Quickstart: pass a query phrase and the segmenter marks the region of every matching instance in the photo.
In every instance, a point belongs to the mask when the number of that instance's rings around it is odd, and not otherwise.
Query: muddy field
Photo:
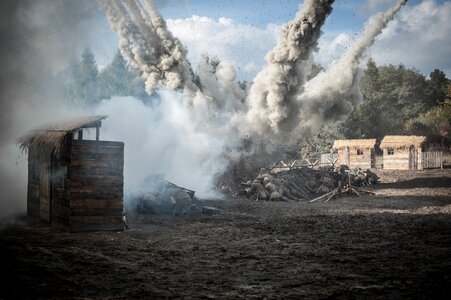
[[[220,209],[220,214],[211,216],[194,211],[185,216],[172,218],[144,215],[129,215],[131,230],[123,232],[68,233],[56,232],[38,221],[20,217],[15,224],[4,225],[0,232],[0,265],[2,276],[0,299],[47,298],[219,298],[243,299],[258,298],[446,298],[451,294],[451,169],[419,172],[384,172],[379,174],[384,182],[375,188],[376,196],[345,197],[325,203],[313,203],[253,202],[241,199],[204,202]]]

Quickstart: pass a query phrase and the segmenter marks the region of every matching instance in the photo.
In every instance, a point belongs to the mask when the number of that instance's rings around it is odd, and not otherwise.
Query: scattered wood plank
[[[336,191],[336,189],[330,192],[320,196],[314,199],[309,201],[311,203],[315,202],[321,199],[325,198],[330,195],[335,193]]]
[[[338,193],[339,193],[338,189],[335,189],[332,194],[333,195],[331,195],[326,199],[325,203],[326,203],[331,199]]]

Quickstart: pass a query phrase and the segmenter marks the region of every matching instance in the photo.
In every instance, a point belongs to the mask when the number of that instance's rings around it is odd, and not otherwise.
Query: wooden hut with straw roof
[[[401,136],[387,135],[382,141],[380,147],[383,151],[383,168],[391,170],[423,170],[422,153],[422,145],[426,139],[424,136]]]
[[[124,226],[122,221],[123,211],[123,182],[124,142],[100,141],[99,132],[102,120],[107,116],[89,116],[58,124],[50,125],[42,129],[33,131],[19,140],[20,149],[28,152],[28,178],[27,211],[28,215],[35,216],[59,228],[73,232],[78,231],[113,230],[123,230]],[[95,129],[95,138],[89,139],[84,138]]]
[[[337,151],[338,155],[338,165],[346,165],[351,168],[358,168],[367,169],[373,167],[374,157],[375,153],[374,148],[376,143],[376,139],[351,139],[347,140],[335,140],[333,146],[333,150]]]

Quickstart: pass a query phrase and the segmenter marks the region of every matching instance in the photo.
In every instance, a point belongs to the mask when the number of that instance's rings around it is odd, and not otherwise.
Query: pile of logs
[[[300,201],[309,199],[319,193],[327,193],[334,189],[332,176],[330,170],[315,170],[311,168],[306,167],[287,170],[276,173],[267,172],[265,169],[261,169],[259,173],[253,181],[250,181],[240,184],[244,187],[243,192],[249,199],[254,200],[287,201]]]

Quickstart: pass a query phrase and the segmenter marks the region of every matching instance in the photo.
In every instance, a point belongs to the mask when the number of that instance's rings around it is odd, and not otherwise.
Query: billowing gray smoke
[[[320,73],[312,79],[304,84],[304,80],[309,71],[309,56],[313,51],[321,30],[317,28],[313,31],[302,31],[303,25],[305,29],[314,28],[304,24],[307,20],[320,18],[324,22],[325,14],[329,12],[330,1],[306,1],[299,15],[303,15],[300,27],[296,27],[302,35],[304,44],[288,44],[286,40],[292,41],[288,35],[291,23],[285,28],[277,47],[268,54],[268,65],[257,76],[248,98],[250,109],[248,113],[248,120],[254,132],[265,137],[274,144],[296,144],[303,136],[307,136],[318,130],[325,121],[342,119],[347,117],[362,99],[359,84],[361,76],[360,61],[366,49],[372,45],[376,37],[385,28],[387,24],[408,0],[399,0],[394,7],[383,13],[379,13],[370,19],[362,35],[352,46],[341,59],[333,63],[329,69]],[[294,67],[304,66],[300,71]],[[275,57],[275,53],[286,53]],[[291,51],[293,47],[297,48],[297,52]],[[295,52],[298,56],[287,55]],[[296,65],[295,61],[301,62]]]
[[[376,37],[381,33],[388,23],[408,0],[399,0],[396,5],[385,12],[378,13],[369,20],[362,35],[349,49],[342,58],[332,64],[329,69],[320,73],[315,77],[305,84],[303,93],[297,96],[297,100],[300,104],[299,114],[297,118],[298,129],[293,132],[300,133],[308,133],[318,128],[326,121],[344,119],[351,113],[353,109],[362,99],[362,95],[359,88],[359,83],[361,75],[359,64],[363,54],[374,42]]]
[[[283,135],[280,125],[290,119],[297,109],[295,97],[300,91],[308,74],[308,70],[311,65],[312,53],[316,50],[321,32],[321,28],[327,17],[332,11],[333,0],[307,0],[301,7],[294,20],[290,22],[283,28],[282,33],[275,48],[266,55],[267,66],[256,76],[248,98],[249,110],[246,116],[254,131],[262,135],[266,134],[270,131]]]
[[[120,35],[120,50],[122,55],[129,63],[133,67],[139,71],[146,84],[146,90],[150,94],[158,87],[163,85],[175,90],[180,89],[189,92],[195,91],[196,89],[192,82],[190,70],[186,57],[186,51],[178,39],[174,38],[171,32],[167,29],[166,22],[159,14],[151,1],[147,0],[142,1],[128,0],[124,1],[114,0],[98,0],[102,9],[106,14],[112,27]]]
[[[375,38],[406,2],[406,0],[399,0],[395,6],[384,13],[380,13],[373,17],[367,25],[363,34],[340,60],[336,62],[328,69],[306,83],[306,78],[310,74],[313,61],[313,55],[317,48],[322,26],[332,10],[333,0],[305,0],[294,20],[285,25],[277,44],[266,56],[267,64],[262,71],[257,74],[247,97],[238,87],[235,81],[235,72],[232,67],[221,63],[215,70],[204,60],[197,68],[197,83],[193,84],[193,77],[186,56],[186,51],[178,40],[169,32],[163,19],[158,13],[150,0],[126,0],[124,5],[119,1],[99,0],[114,30],[120,34],[120,47],[123,54],[132,66],[140,71],[150,92],[161,84],[173,89],[183,90],[185,97],[190,104],[189,109],[199,128],[210,134],[219,134],[227,144],[232,147],[239,147],[241,139],[249,137],[259,147],[264,143],[267,151],[273,151],[282,144],[289,146],[295,145],[301,139],[319,129],[324,121],[345,118],[361,100],[362,96],[359,89],[359,83],[361,75],[359,64],[365,50],[374,43]]]

